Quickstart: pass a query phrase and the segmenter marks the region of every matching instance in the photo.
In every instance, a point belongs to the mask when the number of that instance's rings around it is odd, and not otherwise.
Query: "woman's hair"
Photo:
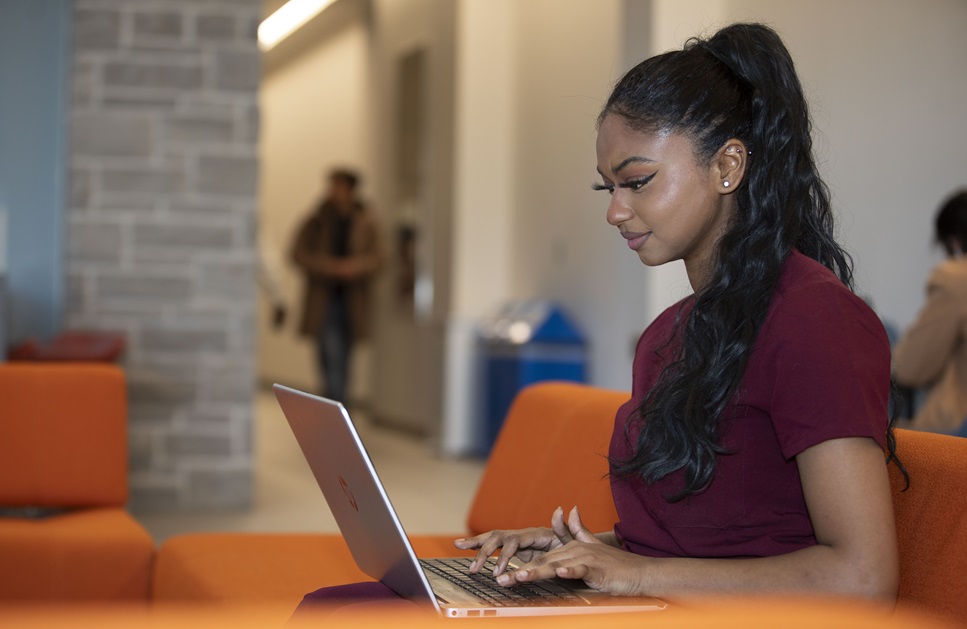
[[[967,247],[967,189],[950,197],[940,209],[936,217],[935,230],[936,241],[945,247],[950,256],[964,252]],[[957,241],[961,251],[953,250],[953,240]]]
[[[777,33],[761,24],[733,24],[708,39],[690,39],[683,49],[652,57],[635,66],[617,83],[598,120],[616,114],[634,131],[671,131],[691,138],[700,163],[709,164],[720,148],[732,137],[743,141],[749,153],[743,181],[735,191],[737,209],[721,241],[712,280],[694,296],[692,310],[675,327],[682,346],[676,360],[667,365],[640,408],[642,426],[632,458],[612,461],[617,473],[638,474],[651,483],[684,468],[685,487],[668,499],[674,501],[704,490],[713,480],[717,455],[728,452],[720,443],[720,419],[738,389],[756,337],[764,321],[784,262],[793,248],[827,266],[852,290],[852,259],[835,241],[829,190],[820,177],[812,153],[811,126],[806,101],[790,55]],[[894,446],[890,430],[887,437],[892,454]]]

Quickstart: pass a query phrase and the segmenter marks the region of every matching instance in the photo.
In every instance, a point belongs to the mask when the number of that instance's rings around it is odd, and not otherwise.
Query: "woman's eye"
[[[607,191],[609,195],[613,195],[614,189],[613,185],[594,183],[591,186],[592,190],[597,191]]]
[[[619,187],[629,189],[634,192],[638,191],[651,181],[657,173],[652,174],[639,179],[630,180],[619,185]]]

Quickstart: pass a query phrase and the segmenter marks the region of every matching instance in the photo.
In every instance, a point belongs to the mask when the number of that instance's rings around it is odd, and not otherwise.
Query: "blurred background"
[[[915,318],[928,271],[943,255],[931,245],[932,215],[949,193],[967,184],[967,71],[967,4],[962,0],[817,0],[809,3],[762,0],[335,0],[271,48],[257,44],[257,25],[283,5],[283,0],[3,0],[0,4],[0,341],[8,347],[78,329],[119,333],[126,342],[120,361],[128,376],[131,507],[159,537],[188,528],[323,528],[327,512],[265,386],[273,381],[313,391],[320,386],[311,343],[295,334],[303,285],[288,256],[295,230],[323,194],[329,169],[348,165],[362,173],[361,194],[377,212],[387,258],[376,284],[374,335],[354,353],[351,401],[371,435],[375,460],[393,472],[390,492],[412,530],[458,530],[481,467],[478,442],[485,402],[479,325],[509,300],[547,300],[563,306],[586,336],[587,380],[599,386],[629,390],[633,342],[655,314],[690,291],[681,265],[645,269],[604,220],[605,200],[589,190],[595,178],[595,118],[613,83],[636,62],[733,21],[760,20],[777,28],[793,54],[813,112],[815,149],[838,211],[840,238],[855,259],[859,290],[888,323],[900,330]],[[289,314],[280,330],[272,325],[273,304],[281,299]],[[419,498],[450,495],[443,508]]]

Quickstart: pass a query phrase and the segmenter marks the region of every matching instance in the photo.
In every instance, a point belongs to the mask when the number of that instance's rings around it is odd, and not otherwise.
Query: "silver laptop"
[[[580,582],[556,579],[506,588],[498,585],[486,568],[474,576],[468,572],[472,556],[421,560],[417,558],[348,413],[340,403],[275,384],[273,390],[357,565],[363,571],[401,596],[428,607],[446,617],[521,616],[643,611],[665,609],[664,601],[648,597],[616,597],[593,591]],[[513,561],[509,569],[517,569]]]

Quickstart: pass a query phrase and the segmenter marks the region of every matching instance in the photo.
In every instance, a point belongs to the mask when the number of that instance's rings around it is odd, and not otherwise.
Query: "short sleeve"
[[[888,405],[890,385],[890,347],[884,327],[872,309],[836,280],[814,283],[776,296],[778,302],[767,324],[770,329],[775,375],[771,407],[772,419],[783,455],[789,460],[809,447],[830,439],[850,437],[871,437],[884,449],[888,424]]]

